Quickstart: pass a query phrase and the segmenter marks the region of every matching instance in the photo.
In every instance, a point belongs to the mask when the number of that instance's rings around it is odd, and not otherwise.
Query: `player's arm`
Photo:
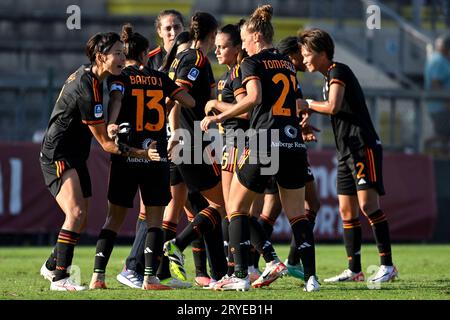
[[[256,105],[261,103],[262,99],[262,94],[261,83],[259,79],[253,78],[248,81],[246,85],[247,95],[235,104],[232,104],[231,108],[216,116],[207,116],[202,120],[201,125],[202,130],[206,131],[211,123],[219,123],[231,118],[237,117],[239,115],[244,114],[248,112]]]
[[[106,129],[104,122],[97,124],[88,126],[94,137],[105,151],[109,153],[114,154],[125,156],[129,156],[137,158],[149,159],[153,161],[159,161],[160,159],[159,155],[153,147],[147,150],[130,147],[122,144],[116,145],[116,143],[108,137]]]
[[[187,92],[185,88],[181,87],[173,95],[172,93],[171,99],[178,101],[179,103],[185,107],[190,108],[194,108],[196,104],[196,103],[193,97]]]
[[[325,114],[329,114],[334,115],[340,111],[341,109],[345,91],[345,86],[339,83],[332,83],[330,86],[328,100],[326,101],[316,101],[309,99],[305,100],[307,104],[307,109],[320,113]]]
[[[206,105],[205,108],[205,113],[207,114],[211,112],[222,113],[226,111],[228,109],[234,106],[234,104],[221,101],[215,99],[213,100],[209,100]],[[241,101],[246,95],[245,91],[240,94],[238,94],[235,98],[237,102]],[[248,113],[244,113],[237,116],[237,118],[245,119],[249,119]]]

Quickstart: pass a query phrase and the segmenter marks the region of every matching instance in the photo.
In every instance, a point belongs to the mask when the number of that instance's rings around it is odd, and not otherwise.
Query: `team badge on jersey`
[[[103,115],[103,105],[101,104],[97,104],[96,106],[95,104],[94,110],[94,114],[95,118],[101,118]]]
[[[192,81],[195,81],[197,78],[200,72],[199,71],[197,68],[191,68],[191,70],[189,72],[187,77]]]
[[[284,131],[287,137],[288,136],[290,138],[295,138],[297,136],[298,130],[292,126],[291,125],[287,125],[286,127],[285,125]]]

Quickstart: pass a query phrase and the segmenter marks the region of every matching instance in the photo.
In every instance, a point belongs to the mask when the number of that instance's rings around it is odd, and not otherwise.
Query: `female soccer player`
[[[184,258],[182,251],[195,239],[203,235],[207,236],[215,230],[216,243],[218,247],[223,247],[223,241],[220,230],[216,228],[225,214],[224,202],[220,180],[220,167],[213,160],[210,164],[199,158],[195,154],[211,156],[208,144],[202,141],[196,146],[194,131],[201,132],[199,124],[205,115],[204,108],[207,101],[214,96],[213,88],[215,84],[211,67],[206,55],[213,47],[218,24],[215,18],[207,12],[197,12],[191,19],[190,33],[192,42],[191,47],[179,53],[170,68],[169,75],[179,85],[187,89],[196,101],[196,107],[192,109],[182,108],[180,119],[181,137],[183,141],[183,157],[186,161],[177,164],[171,171],[173,182],[177,181],[180,191],[179,196],[173,200],[185,205],[188,189],[198,190],[208,202],[208,207],[202,210],[184,230],[174,239],[165,243],[164,249],[171,262],[171,272],[181,280],[186,280],[186,274],[183,266]],[[210,261],[216,264],[216,278],[224,276],[226,272],[226,259],[222,249],[218,250],[210,250]]]
[[[142,289],[148,290],[152,289],[159,290],[170,289],[170,287],[160,284],[156,274],[162,254],[163,232],[161,228],[164,208],[169,202],[171,197],[170,190],[169,163],[167,151],[166,108],[165,101],[166,97],[179,101],[186,107],[192,107],[196,105],[192,97],[179,87],[164,73],[144,67],[148,61],[148,40],[138,33],[134,32],[131,24],[127,24],[122,27],[121,38],[125,45],[126,63],[121,75],[109,77],[108,81],[112,118],[118,113],[117,119],[109,119],[118,124],[130,124],[129,143],[133,146],[142,146],[144,149],[154,145],[158,151],[159,157],[158,161],[141,161],[132,157],[125,158],[112,156],[111,163],[108,194],[109,206],[108,215],[97,242],[94,271],[89,289],[106,289],[105,274],[107,264],[112,251],[117,234],[126,216],[127,208],[132,208],[134,198],[138,189],[145,207],[148,230],[146,236],[144,253],[145,257],[145,269]]]
[[[364,94],[356,77],[347,65],[333,61],[334,45],[332,38],[325,31],[318,29],[311,29],[303,32],[300,37],[301,49],[303,60],[309,72],[319,72],[325,76],[324,97],[325,101],[313,101],[307,99],[305,105],[307,110],[330,115],[338,154],[338,160],[337,189],[340,213],[344,229],[344,243],[346,248],[349,265],[347,269],[337,276],[325,279],[325,282],[364,281],[364,275],[361,268],[361,228],[358,208],[367,217],[372,227],[381,260],[381,266],[376,274],[369,280],[373,282],[383,282],[393,280],[397,275],[397,270],[392,261],[391,245],[387,219],[379,205],[379,196],[385,194],[382,178],[382,145],[372,123],[365,101]]]
[[[46,262],[41,268],[41,275],[52,282],[49,290],[62,291],[78,291],[86,289],[70,280],[68,269],[71,265],[75,247],[80,235],[86,224],[89,199],[92,193],[89,173],[86,163],[90,151],[92,135],[105,151],[116,155],[129,156],[143,160],[150,158],[154,150],[146,150],[129,147],[123,144],[116,145],[108,136],[105,123],[102,90],[102,82],[108,75],[119,75],[125,63],[125,57],[123,51],[123,45],[118,34],[110,32],[96,34],[88,40],[85,51],[90,61],[90,65],[83,65],[67,79],[55,104],[41,147],[40,160],[45,182],[51,193],[55,198],[65,215],[65,221],[59,233],[55,248]]]
[[[160,12],[155,22],[155,28],[164,45],[149,52],[147,66],[152,69],[157,70],[163,67],[166,55],[178,40],[179,44],[189,41],[183,39],[186,37],[180,37],[184,28],[184,19],[180,12],[173,10],[165,10]],[[123,284],[133,288],[141,288],[143,279],[145,261],[144,254],[145,239],[147,232],[147,225],[144,204],[140,200],[140,213],[137,220],[136,227],[136,235],[129,255],[126,260],[124,269],[117,276],[117,280]],[[166,209],[163,224],[163,231],[166,239],[172,239],[176,230],[176,226],[178,222],[179,212],[182,208],[174,207],[174,201],[170,201]],[[203,239],[197,239],[192,244],[197,275],[202,279],[208,278],[203,275],[207,275],[206,266],[206,254],[205,245]],[[181,282],[170,276],[169,265],[167,258],[163,257],[158,273],[161,282],[176,288],[185,287],[191,284]],[[189,199],[194,211],[198,212],[209,205],[199,194],[189,193]],[[169,122],[178,121],[176,112],[172,111],[169,115]],[[177,191],[176,187],[171,187],[171,193],[175,194]],[[169,68],[162,71],[167,73]],[[173,141],[169,139],[170,146]]]
[[[273,172],[277,183],[283,208],[290,221],[297,246],[301,248],[301,255],[307,281],[305,290],[309,292],[320,290],[315,274],[315,254],[312,230],[304,214],[304,179],[306,167],[306,151],[298,125],[299,121],[296,110],[296,87],[295,68],[289,60],[275,51],[272,46],[273,28],[270,22],[273,10],[269,4],[257,8],[241,29],[241,37],[243,45],[249,56],[241,63],[242,81],[248,95],[220,115],[205,117],[200,126],[206,131],[211,123],[220,123],[228,119],[250,111],[250,128],[254,129],[255,135],[250,139],[249,146],[244,152],[232,181],[229,195],[228,214],[230,221],[230,245],[234,253],[235,269],[233,276],[218,282],[214,288],[218,290],[248,290],[250,286],[247,271],[247,255],[249,240],[249,220],[248,213],[256,193],[262,193],[271,175],[266,174]],[[270,277],[274,273],[287,271],[283,263],[268,264],[262,276]]]
[[[149,68],[157,70],[161,67],[165,56],[172,46],[178,34],[184,31],[184,20],[182,14],[176,10],[170,9],[168,10],[164,10],[159,13],[155,21],[155,28],[159,37],[162,41],[162,46],[163,47],[159,46],[152,50],[148,54],[149,60],[147,64]]]

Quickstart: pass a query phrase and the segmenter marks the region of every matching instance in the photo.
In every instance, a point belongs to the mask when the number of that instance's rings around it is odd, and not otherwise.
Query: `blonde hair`
[[[265,42],[272,43],[273,38],[274,34],[274,30],[271,23],[271,19],[273,14],[273,9],[271,5],[262,5],[255,9],[255,10],[247,21],[245,22],[244,26],[248,32],[252,33],[256,32],[260,32]]]

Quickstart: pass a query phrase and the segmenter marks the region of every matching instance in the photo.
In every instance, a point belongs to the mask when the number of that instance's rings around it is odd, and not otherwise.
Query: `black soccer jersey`
[[[218,82],[216,90],[217,96],[217,101],[222,101],[228,103],[236,103],[235,97],[247,91],[242,87],[240,65],[236,65],[231,68],[224,74],[222,76]],[[223,122],[223,126],[225,130],[233,129],[235,130],[239,128],[244,130],[244,131],[248,129],[249,125],[249,121],[245,119],[237,118],[230,118]]]
[[[136,66],[128,66],[122,70],[121,76],[111,76],[107,79],[109,92],[117,90],[123,93],[121,110],[116,121],[117,124],[126,122],[130,123],[132,129],[130,136],[129,145],[133,147],[144,149],[153,141],[157,141],[158,149],[162,156],[166,154],[166,142],[167,138],[166,123],[166,112],[165,97],[171,97],[178,92],[183,89],[178,86],[164,73],[148,68],[140,68]]]
[[[248,81],[254,79],[258,79],[261,81],[262,93],[262,102],[253,108],[250,115],[250,127],[259,130],[263,129],[268,130],[269,137],[269,141],[273,140],[271,145],[286,151],[298,151],[305,149],[299,126],[299,119],[296,113],[296,99],[298,94],[297,89],[298,89],[295,69],[292,63],[284,56],[272,49],[266,49],[250,57],[244,59],[241,65],[243,83],[244,87]],[[274,129],[278,131],[279,137],[279,141],[270,135],[270,129]]]
[[[323,90],[324,94],[324,99],[328,101],[329,88],[331,84],[337,83],[345,87],[345,91],[343,101],[340,110],[337,114],[331,116],[331,121],[335,138],[336,147],[340,158],[344,157],[353,151],[365,146],[371,147],[381,143],[373,125],[370,117],[363,92],[357,79],[351,70],[347,65],[340,63],[333,63],[328,70]]]
[[[211,88],[215,86],[215,83],[210,63],[200,50],[189,48],[179,53],[178,53],[169,70],[169,77],[174,80],[177,84],[182,85],[188,88],[188,92],[194,99],[196,103],[195,108],[181,108],[180,127],[188,130],[192,138],[194,131],[194,121],[199,121],[201,121],[205,116],[204,108],[207,102],[210,98],[210,94]],[[197,126],[199,129],[199,122],[198,122]]]
[[[63,159],[70,160],[74,162],[85,162],[88,158],[91,144],[92,134],[88,126],[104,123],[103,91],[101,84],[91,70],[91,65],[82,65],[79,69],[69,76],[64,85],[54,106],[42,144],[41,149],[41,158],[43,162],[51,163],[55,161]]]
[[[147,66],[151,69],[157,70],[161,67],[164,57],[166,54],[165,49],[159,46],[158,47],[149,52],[148,55],[149,58]]]

